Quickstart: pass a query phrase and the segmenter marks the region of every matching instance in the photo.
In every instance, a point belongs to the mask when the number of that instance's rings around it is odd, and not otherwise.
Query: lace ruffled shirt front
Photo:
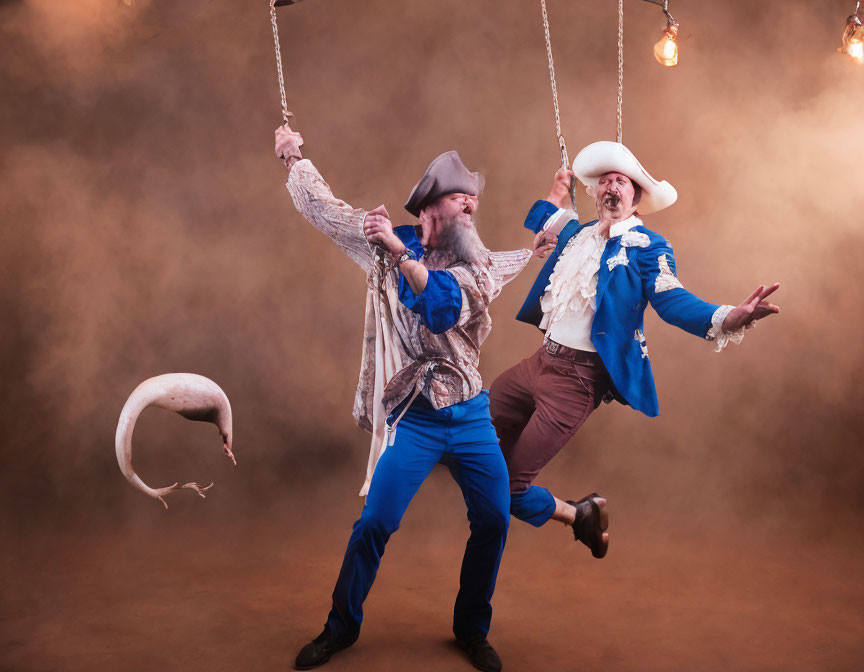
[[[591,327],[596,307],[596,292],[599,268],[606,241],[605,237],[601,235],[597,226],[591,226],[582,230],[568,242],[560,256],[541,301],[541,305],[544,315],[539,326],[544,329],[551,340],[571,348],[593,352],[597,351],[590,339]]]
[[[562,251],[540,303],[544,314],[539,327],[545,330],[548,338],[567,347],[596,353],[590,335],[596,307],[596,293],[599,269],[607,238],[600,233],[599,226],[593,225],[584,228],[570,240]],[[634,216],[610,226],[609,233],[611,238],[623,235],[642,223],[638,217]],[[557,234],[568,218],[564,216],[552,216],[546,230]]]

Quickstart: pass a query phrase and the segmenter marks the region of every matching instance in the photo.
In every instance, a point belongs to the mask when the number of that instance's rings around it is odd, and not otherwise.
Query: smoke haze
[[[362,273],[294,211],[271,140],[281,116],[267,4],[218,0],[3,0],[0,4],[0,210],[4,214],[0,248],[2,488],[4,647],[3,669],[181,668],[165,652],[183,649],[166,625],[175,617],[203,650],[233,631],[228,613],[198,626],[193,603],[229,604],[260,630],[219,659],[225,670],[287,662],[323,619],[351,523],[358,513],[369,438],[352,424],[351,408],[359,367],[365,288]],[[615,541],[605,572],[578,554],[585,585],[601,585],[611,604],[636,604],[629,619],[588,627],[603,644],[585,659],[615,669],[716,669],[746,669],[816,669],[820,651],[834,651],[824,670],[854,669],[864,652],[859,558],[864,500],[859,383],[864,364],[860,278],[864,71],[835,52],[851,2],[675,0],[669,8],[680,23],[680,66],[667,70],[653,61],[652,48],[665,24],[659,7],[625,1],[624,141],[651,173],[677,187],[679,203],[644,222],[673,242],[683,285],[710,302],[737,304],[761,283],[781,282],[775,297],[782,310],[722,353],[646,313],[646,334],[663,415],[652,421],[619,404],[601,408],[537,481],[567,499],[597,490],[614,502]],[[288,100],[310,157],[340,199],[367,210],[385,202],[397,225],[416,221],[400,207],[432,158],[452,148],[487,181],[475,222],[490,250],[531,246],[521,221],[533,201],[546,195],[559,159],[538,3],[488,0],[312,0],[278,10]],[[514,521],[496,598],[496,631],[514,667],[529,665],[531,646],[540,642],[548,670],[567,666],[565,614],[602,613],[607,603],[584,588],[565,593],[576,552],[558,529],[537,531]],[[450,594],[463,543],[464,504],[448,477],[436,472],[413,504],[376,588],[368,640],[386,648],[388,607],[412,590],[404,622],[446,638]],[[571,159],[584,144],[615,137],[617,3],[548,1],[564,134]],[[178,370],[209,376],[226,391],[234,411],[236,470],[222,457],[217,430],[155,409],[144,412],[135,435],[135,469],[153,487],[191,480],[217,482],[205,503],[187,492],[169,496],[169,514],[127,486],[117,467],[112,438],[123,401],[144,378]],[[540,267],[536,260],[491,306],[494,327],[480,361],[485,383],[539,347],[540,333],[512,319]],[[146,576],[164,606],[178,600],[176,587],[204,566],[214,581],[205,597],[187,592],[179,612],[149,604],[141,585],[121,599],[131,577]],[[106,610],[137,607],[117,636],[127,652],[92,658],[92,644],[110,640]],[[456,656],[434,639],[428,650],[392,652],[394,668],[437,669],[401,656],[440,657],[441,670]],[[754,653],[745,629],[767,622],[771,652],[742,661],[728,649]],[[96,623],[91,639],[68,625],[79,608]],[[814,604],[835,619],[808,626],[808,605]],[[351,669],[383,669],[368,648]],[[53,631],[42,617],[49,602],[61,614]],[[100,562],[114,568],[105,579],[86,578]],[[519,625],[519,609],[550,626]],[[676,534],[686,538],[680,555],[665,545]],[[747,593],[760,596],[757,612],[742,608]],[[254,653],[286,632],[264,659]],[[672,663],[644,662],[657,649]],[[580,210],[593,216],[591,201],[581,193]],[[86,602],[101,590],[107,607]],[[269,619],[293,613],[277,630]],[[645,630],[639,614],[656,617]]]

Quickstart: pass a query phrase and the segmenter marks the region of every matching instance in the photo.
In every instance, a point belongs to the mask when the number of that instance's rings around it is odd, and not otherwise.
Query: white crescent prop
[[[150,378],[141,383],[132,393],[122,409],[115,436],[115,447],[118,463],[123,474],[132,485],[149,496],[160,500],[167,509],[164,496],[180,488],[194,489],[203,499],[204,492],[214,484],[202,487],[195,482],[155,489],[149,487],[138,477],[132,466],[132,436],[138,416],[149,405],[173,411],[188,419],[214,423],[222,436],[225,455],[237,466],[232,450],[232,415],[229,401],[223,390],[213,381],[203,376],[189,373],[169,373]]]

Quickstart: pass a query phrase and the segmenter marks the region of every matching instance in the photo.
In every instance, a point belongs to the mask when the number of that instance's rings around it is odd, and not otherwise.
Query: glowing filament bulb
[[[860,64],[864,64],[864,40],[852,38],[848,43],[846,49],[847,54],[855,61]]]
[[[664,31],[663,36],[654,46],[654,51],[655,59],[661,64],[668,67],[672,67],[678,64],[678,48],[676,40],[678,32],[678,24],[669,24]]]

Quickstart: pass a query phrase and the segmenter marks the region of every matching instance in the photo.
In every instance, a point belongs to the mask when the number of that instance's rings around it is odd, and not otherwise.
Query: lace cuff
[[[706,340],[715,341],[714,352],[720,352],[731,342],[739,345],[743,339],[746,331],[750,330],[755,326],[755,322],[740,328],[732,332],[723,331],[722,325],[728,315],[735,307],[731,305],[721,305],[714,313],[711,320],[711,326],[706,335]]]
[[[570,221],[578,218],[577,214],[571,209],[566,209],[560,208],[550,216],[544,224],[542,228],[543,231],[551,231],[554,235],[558,235],[565,225]]]

